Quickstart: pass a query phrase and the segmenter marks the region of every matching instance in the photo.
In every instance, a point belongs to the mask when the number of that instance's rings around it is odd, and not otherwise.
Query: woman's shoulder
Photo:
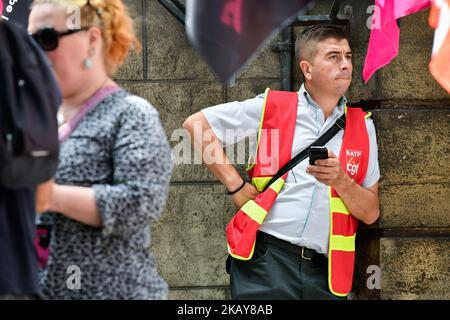
[[[159,112],[157,110],[150,102],[143,98],[133,94],[124,89],[123,89],[108,97],[104,102],[104,106],[114,113],[121,116],[125,115],[132,116],[140,116],[144,117],[149,116],[159,116]]]
[[[136,113],[140,113],[148,115],[159,115],[159,113],[155,107],[148,101],[145,99],[141,97],[127,92],[128,93],[125,98],[125,101],[128,106],[128,109]]]

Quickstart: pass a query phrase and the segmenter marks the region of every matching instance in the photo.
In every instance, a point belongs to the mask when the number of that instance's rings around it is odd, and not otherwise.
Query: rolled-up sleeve
[[[118,124],[117,134],[113,148],[112,156],[113,176],[113,183],[109,185],[102,184],[92,185],[95,195],[96,205],[103,222],[103,235],[108,236],[112,234],[126,235],[131,234],[159,217],[165,205],[173,166],[171,155],[171,150],[157,111],[147,102],[139,98],[130,98],[130,107],[122,114]]]
[[[236,101],[209,107],[202,110],[203,114],[207,120],[211,128],[218,139],[224,147],[234,144],[248,137],[257,135],[260,123],[264,102],[264,95],[257,96],[257,97],[240,102]]]

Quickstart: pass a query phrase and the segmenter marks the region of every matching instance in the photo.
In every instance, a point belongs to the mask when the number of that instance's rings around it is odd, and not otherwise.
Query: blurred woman
[[[121,0],[64,0],[34,0],[29,20],[29,31],[47,53],[62,93],[60,137],[60,161],[52,190],[52,198],[47,212],[41,216],[42,222],[51,226],[50,253],[47,265],[40,276],[44,297],[52,299],[165,299],[168,291],[166,282],[158,275],[154,259],[150,251],[150,223],[159,217],[165,204],[172,170],[171,151],[157,111],[147,101],[120,88],[111,78],[124,61],[131,49],[139,49],[140,45],[133,30],[133,24]]]

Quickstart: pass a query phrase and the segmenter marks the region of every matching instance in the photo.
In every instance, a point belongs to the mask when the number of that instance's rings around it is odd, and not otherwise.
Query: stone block
[[[227,255],[225,228],[235,211],[224,187],[217,185],[177,185],[172,186],[166,208],[160,220],[152,226],[153,244],[152,249],[155,254],[161,274],[171,286],[183,287],[202,286],[227,286],[230,281],[225,269],[225,263]]]
[[[450,146],[448,142],[450,138],[450,111],[445,109],[439,110],[418,110],[378,110],[373,113],[377,131],[380,167],[383,185],[390,185],[438,183],[448,183],[450,175]]]
[[[437,300],[439,299],[446,300],[450,299],[450,257],[449,253],[450,243],[450,238],[422,239],[383,238],[380,243],[381,279],[381,299],[410,300],[428,299]]]
[[[280,78],[280,57],[279,52],[273,50],[273,46],[280,41],[280,36],[276,36],[272,39],[270,39],[264,43],[262,49],[256,56],[252,58],[249,62],[237,75],[237,80],[244,79],[255,79],[276,78]]]
[[[380,201],[381,205],[381,211],[380,226],[386,228],[429,228],[438,227],[436,228],[450,227],[450,202],[448,196],[450,192],[450,183],[445,184],[426,184],[404,185],[389,186],[382,188]]]
[[[274,90],[279,90],[280,86],[280,82],[276,80],[244,80],[236,82],[233,87],[227,88],[227,102],[236,101],[241,101],[253,98],[260,94],[264,93],[266,88],[270,88]]]
[[[169,291],[169,300],[225,300],[229,299],[228,296],[228,289],[224,288],[200,288],[178,289],[174,288]]]
[[[147,31],[147,40],[148,48],[147,52],[148,66],[148,78],[152,80],[189,80],[214,80],[214,76],[207,65],[190,45],[187,38],[184,26],[173,16],[156,0],[148,0],[146,5],[148,18],[146,19]]]
[[[177,82],[167,83],[123,83],[122,85],[129,91],[146,99],[159,111],[163,125],[169,138],[170,138],[174,130],[182,128],[183,121],[190,115],[206,107],[222,103],[224,102],[224,97],[222,88],[220,85],[208,82]]]

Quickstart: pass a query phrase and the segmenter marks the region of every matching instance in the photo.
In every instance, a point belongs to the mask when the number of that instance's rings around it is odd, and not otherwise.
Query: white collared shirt
[[[313,249],[322,254],[328,255],[329,227],[329,198],[327,186],[317,181],[315,177],[306,172],[306,168],[309,163],[307,158],[290,171],[284,186],[281,192],[260,228],[264,232],[286,241]],[[231,102],[207,108],[202,110],[212,129],[224,147],[235,143],[258,132],[264,100],[264,95],[260,95],[254,98],[240,102]],[[332,114],[325,120],[324,113],[313,100],[302,85],[299,91],[298,109],[292,149],[292,156],[296,155],[307,147],[331,127],[335,120],[343,114],[346,101],[345,97],[340,98],[339,105],[334,108]],[[372,120],[367,118],[366,123],[370,142],[369,161],[366,177],[361,185],[366,188],[373,186],[380,178],[377,143],[375,128]],[[339,157],[343,136],[343,130],[324,145],[338,157]],[[226,134],[226,130],[240,130],[241,134],[237,138]],[[250,146],[251,151],[256,149]],[[246,135],[241,133],[247,131]]]

